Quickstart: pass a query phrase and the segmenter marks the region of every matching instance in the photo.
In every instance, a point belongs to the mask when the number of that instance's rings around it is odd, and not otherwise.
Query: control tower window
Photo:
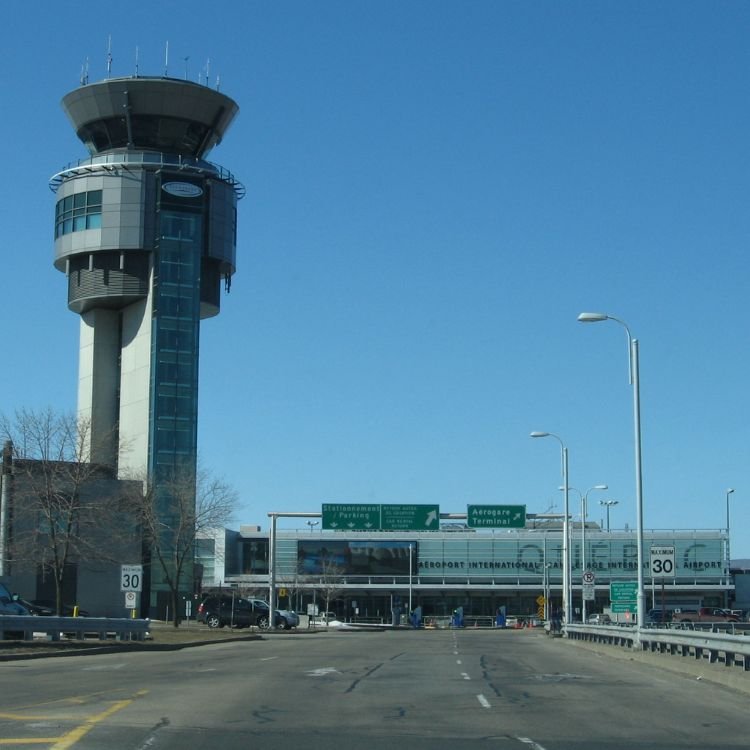
[[[58,201],[56,205],[55,228],[55,238],[76,231],[88,229],[96,229],[101,227],[102,203],[102,190],[76,193]]]

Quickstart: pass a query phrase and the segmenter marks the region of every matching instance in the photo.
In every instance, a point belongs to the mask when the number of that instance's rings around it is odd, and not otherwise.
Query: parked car
[[[43,616],[55,616],[57,608],[56,603],[51,600],[30,600],[20,599],[23,605],[30,611],[32,615]],[[76,609],[76,605],[63,604],[61,610],[61,616],[70,617],[77,616],[82,617],[86,617],[90,615],[86,610]]]
[[[197,618],[199,622],[204,622],[209,628],[219,628],[227,626],[239,628],[255,627],[266,629],[269,625],[269,606],[264,600],[239,597],[234,597],[230,595],[211,595],[204,598],[198,607]],[[286,621],[277,610],[275,618],[276,627],[286,627]]]
[[[683,610],[674,613],[674,620],[684,623],[720,623],[739,622],[740,618],[724,608],[708,607],[702,607],[696,610]]]
[[[602,613],[595,613],[588,616],[587,621],[588,624],[606,625],[612,624],[611,618],[608,614]]]
[[[18,595],[11,592],[4,583],[0,582],[0,615],[18,615],[27,616],[31,614],[25,606],[20,601]]]
[[[8,596],[4,594],[0,594],[0,615],[15,615],[28,616],[32,614],[21,602],[18,597]]]
[[[276,626],[282,629],[288,629],[295,628],[299,625],[300,619],[298,614],[291,610],[276,610],[276,614],[280,616],[283,620]]]
[[[671,623],[673,620],[673,613],[671,610],[657,609],[652,609],[647,612],[645,620],[645,624],[656,624]]]
[[[17,601],[23,605],[28,610],[29,614],[37,616],[49,616],[54,614],[54,610],[49,608],[50,607],[36,605],[30,601],[20,598]]]

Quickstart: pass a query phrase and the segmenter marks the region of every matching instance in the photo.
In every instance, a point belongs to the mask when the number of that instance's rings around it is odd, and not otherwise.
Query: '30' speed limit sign
[[[650,549],[650,568],[652,577],[675,577],[675,546],[652,546]]]

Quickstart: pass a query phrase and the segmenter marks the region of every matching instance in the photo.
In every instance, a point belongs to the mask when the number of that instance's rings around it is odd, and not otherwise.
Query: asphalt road
[[[0,748],[29,746],[53,750],[182,750],[190,748],[289,750],[293,748],[340,750],[344,748],[438,750],[485,746],[509,750],[602,750],[641,747],[651,750],[681,750],[748,747],[750,732],[746,694],[655,665],[605,655],[530,631],[437,630],[366,633],[338,632],[271,635],[262,640],[216,644],[178,651],[88,655],[0,663]]]

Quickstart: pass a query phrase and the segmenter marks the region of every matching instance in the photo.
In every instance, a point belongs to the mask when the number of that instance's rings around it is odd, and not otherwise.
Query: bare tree
[[[320,574],[317,576],[316,587],[325,603],[325,607],[324,612],[328,613],[332,602],[338,599],[343,590],[342,583],[343,578],[346,572],[344,567],[339,563],[330,555],[322,555],[320,562]]]
[[[159,572],[170,593],[172,620],[175,627],[180,625],[179,599],[184,577],[190,568],[194,558],[196,537],[206,535],[211,531],[224,526],[228,523],[237,505],[237,493],[232,487],[203,468],[199,468],[196,472],[185,468],[173,472],[157,481],[150,479],[144,483],[145,490],[135,498],[141,520],[144,544],[149,551],[152,577],[155,570]]]
[[[11,418],[0,414],[0,434],[12,444],[13,465],[12,534],[7,545],[8,563],[34,569],[44,577],[49,575],[54,579],[57,614],[62,612],[62,596],[71,563],[111,560],[110,552],[113,547],[110,531],[118,525],[122,496],[113,480],[112,469],[90,463],[90,427],[87,421],[49,409],[41,411],[20,410]]]

